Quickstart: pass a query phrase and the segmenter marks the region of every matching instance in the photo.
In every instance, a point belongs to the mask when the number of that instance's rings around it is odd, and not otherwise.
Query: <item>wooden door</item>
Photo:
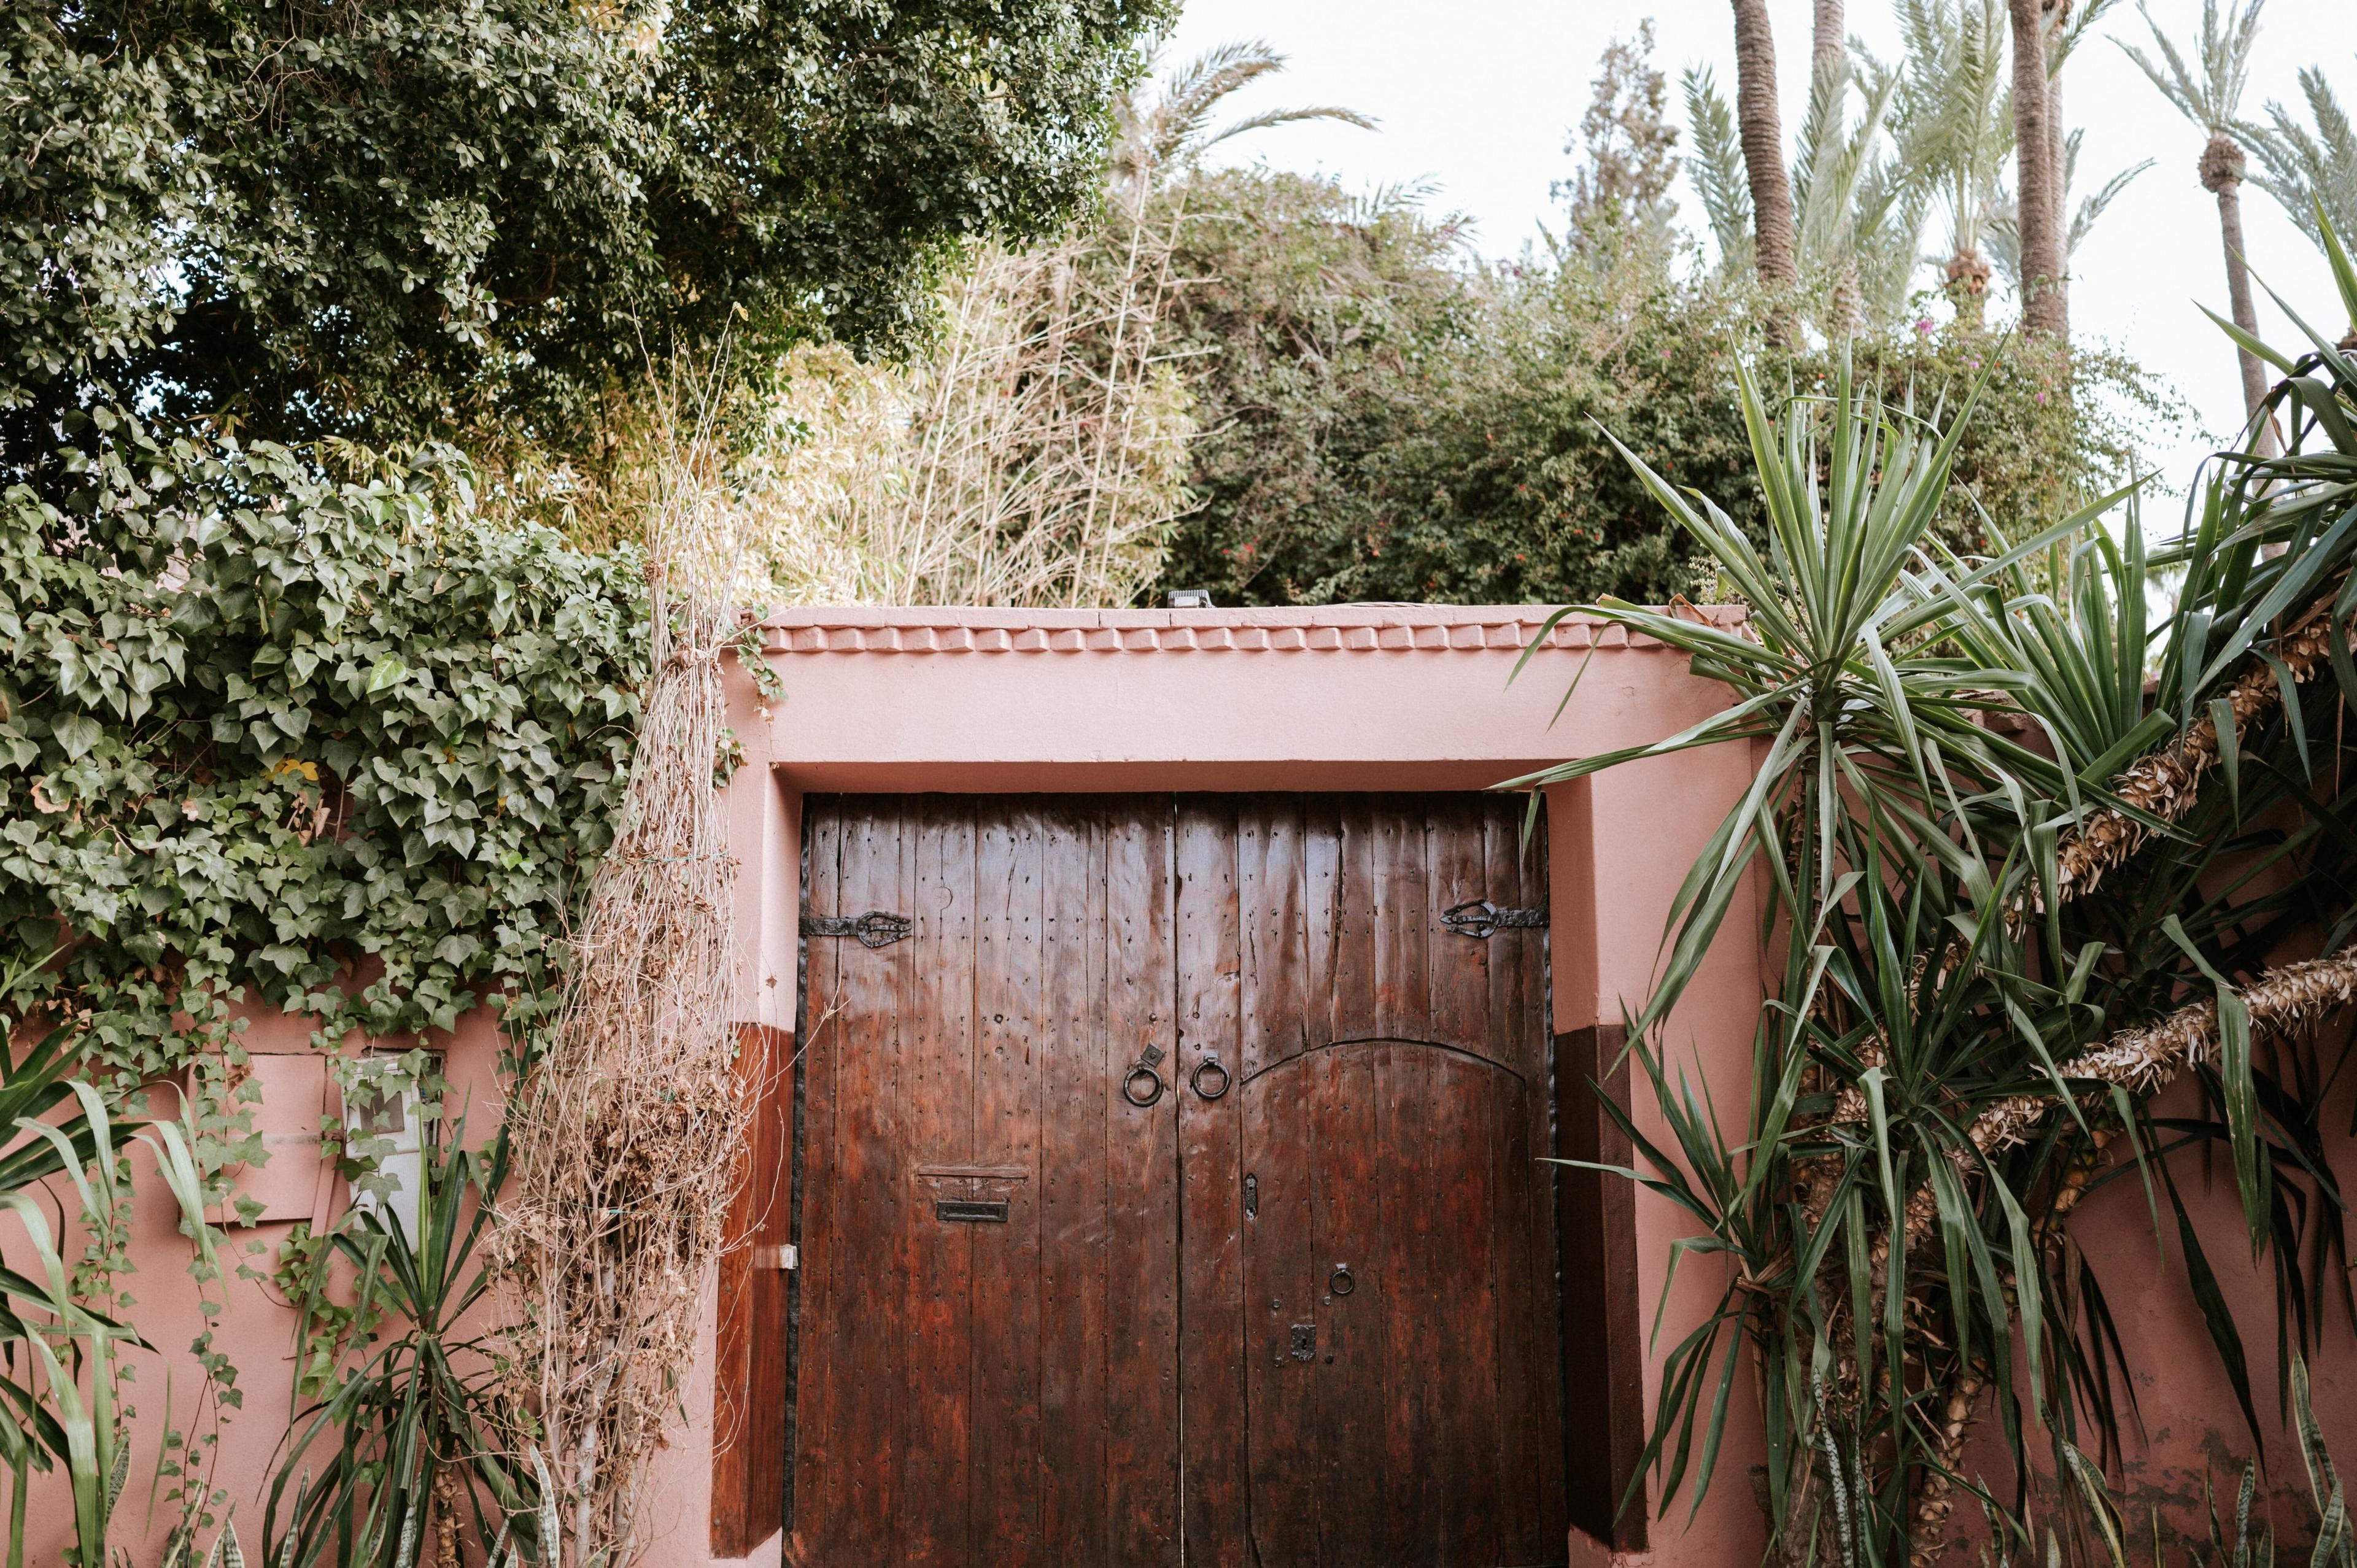
[[[1547,1195],[1544,933],[1509,927],[1482,940],[1446,929],[1442,911],[1468,898],[1527,909],[1544,906],[1543,853],[1522,853],[1515,803],[1484,797],[810,799],[806,908],[836,923],[876,909],[908,926],[806,942],[788,1560],[819,1568],[928,1563],[974,1568],[1168,1563],[1361,1568],[1560,1563],[1566,1536],[1552,1212]]]
[[[1521,910],[1545,907],[1544,847],[1522,852],[1517,803],[1490,797],[1358,796],[1181,800],[1178,832],[1180,1075],[1212,1058],[1236,1071],[1232,1093],[1181,1098],[1189,1563],[1243,1568],[1446,1568],[1562,1562],[1566,1540],[1555,1257],[1550,1182],[1534,1156],[1549,1147],[1543,932],[1512,926],[1479,939],[1448,929],[1445,912],[1474,898]]]
[[[788,1560],[819,1568],[1178,1563],[1176,1098],[1134,1106],[1118,1090],[1134,1062],[1171,1044],[1171,813],[1169,800],[915,798],[807,801],[807,908],[821,913],[904,915],[908,936],[871,949],[855,937],[808,939],[802,1060],[803,1106],[793,1437],[786,1508]]]

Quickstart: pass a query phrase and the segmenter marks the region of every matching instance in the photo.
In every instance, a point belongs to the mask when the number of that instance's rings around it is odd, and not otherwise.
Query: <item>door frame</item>
[[[1656,643],[1542,608],[1404,606],[1262,611],[802,610],[773,617],[764,627],[764,657],[788,694],[773,711],[741,671],[730,673],[731,722],[748,756],[726,798],[737,870],[739,1016],[775,1044],[763,1058],[791,1058],[800,999],[802,793],[1331,792],[1481,789],[1564,757],[1656,740],[1717,710],[1724,696]],[[1750,778],[1751,758],[1734,746],[1624,768],[1543,793],[1551,844],[1548,1005],[1555,1035],[1555,1148],[1567,1158],[1608,1157],[1620,1133],[1588,1081],[1641,1119],[1609,1023],[1644,993],[1675,873]],[[1558,1244],[1566,1262],[1600,1260],[1593,1276],[1564,1272],[1562,1298],[1582,1331],[1566,1335],[1566,1400],[1603,1417],[1568,1424],[1604,1441],[1571,1455],[1575,1528],[1597,1546],[1630,1550],[1646,1543],[1648,1506],[1613,1511],[1635,1471],[1653,1363],[1644,1353],[1640,1302],[1676,1222],[1638,1213],[1623,1183],[1558,1179]],[[724,1268],[714,1346],[713,1468],[708,1520],[714,1558],[745,1556],[780,1526],[783,1473],[717,1461],[723,1446],[742,1442],[728,1409],[785,1397],[783,1356],[765,1360],[759,1347],[787,1338],[797,1284],[764,1294]],[[1756,949],[1723,940],[1682,1008],[1706,1073],[1736,1089],[1748,1082],[1749,1033],[1762,987]],[[793,1240],[791,1202],[744,1206],[731,1237],[751,1259],[775,1261]],[[788,1092],[772,1110],[790,1150],[801,1122]],[[1740,611],[1695,612],[1731,627]],[[1753,924],[1731,910],[1730,932]]]

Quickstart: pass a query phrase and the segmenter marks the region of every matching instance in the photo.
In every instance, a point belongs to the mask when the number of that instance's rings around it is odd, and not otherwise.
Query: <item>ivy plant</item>
[[[368,478],[336,477],[313,455],[263,443],[157,437],[134,418],[99,410],[58,433],[71,485],[0,497],[0,957],[50,952],[35,1005],[74,1036],[96,1072],[143,1079],[195,1067],[210,1163],[243,1156],[224,1090],[243,1075],[231,1005],[256,1002],[312,1017],[322,1043],[447,1029],[479,1002],[496,1004],[511,1032],[530,1032],[551,1013],[565,914],[608,843],[630,753],[643,668],[644,565],[633,552],[585,555],[543,528],[496,526],[476,515],[463,469],[447,456],[369,464]]]

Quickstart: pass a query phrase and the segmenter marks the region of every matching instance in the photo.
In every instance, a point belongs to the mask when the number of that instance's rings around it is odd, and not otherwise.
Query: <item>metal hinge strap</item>
[[[1547,908],[1501,908],[1483,898],[1460,902],[1443,912],[1442,922],[1446,929],[1461,935],[1485,940],[1499,929],[1544,929],[1550,923]]]
[[[856,917],[824,916],[805,912],[801,916],[799,929],[803,937],[852,937],[865,947],[875,950],[906,939],[913,933],[913,922],[906,916],[872,909]]]

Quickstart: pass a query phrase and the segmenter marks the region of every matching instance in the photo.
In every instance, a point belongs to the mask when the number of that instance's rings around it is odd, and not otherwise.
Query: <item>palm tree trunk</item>
[[[1845,59],[1846,41],[1845,0],[1814,0],[1812,44],[1812,83],[1825,80],[1841,69]]]
[[[2051,70],[2047,80],[2047,124],[2050,156],[2050,174],[2056,265],[2053,285],[2058,319],[2056,333],[2067,342],[2069,332],[2069,307],[2071,228],[2068,132],[2060,70]]]
[[[2013,102],[2017,145],[2020,255],[2024,294],[2024,326],[2031,332],[2058,336],[2067,333],[2067,302],[2060,287],[2061,272],[2042,19],[2040,0],[2008,0],[2014,51]]]
[[[2239,328],[2255,338],[2258,330],[2247,265],[2239,198],[2244,166],[2243,150],[2223,134],[2213,135],[2202,156],[2201,166],[2202,184],[2214,193],[2218,206],[2233,319]],[[2236,346],[2247,419],[2256,415],[2268,390],[2264,364],[2249,349]],[[2271,424],[2261,429],[2259,456],[2275,456],[2276,449]]]
[[[1755,215],[1757,267],[1760,278],[1772,288],[1790,288],[1798,279],[1792,188],[1784,160],[1777,93],[1775,49],[1766,0],[1732,0],[1735,20],[1738,81],[1738,120]]]

